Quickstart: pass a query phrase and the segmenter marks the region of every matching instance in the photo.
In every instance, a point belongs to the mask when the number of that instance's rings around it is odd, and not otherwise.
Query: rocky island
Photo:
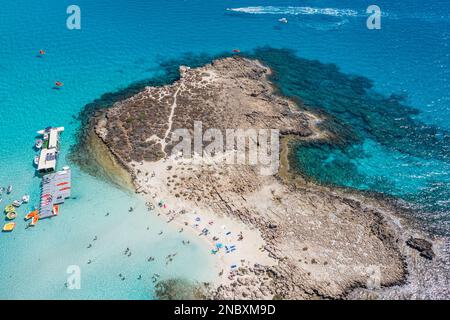
[[[141,193],[154,213],[184,229],[200,234],[213,249],[219,242],[228,248],[217,247],[217,281],[209,286],[208,297],[215,299],[421,298],[448,298],[448,264],[443,239],[428,235],[389,201],[355,191],[318,185],[300,176],[290,166],[289,144],[302,140],[319,140],[338,141],[339,137],[321,124],[327,121],[326,115],[307,111],[302,105],[280,95],[270,80],[271,70],[257,60],[235,56],[216,60],[199,68],[180,67],[180,79],[171,84],[157,87],[147,87],[137,94],[95,113],[85,131],[91,154],[113,181]],[[173,151],[179,141],[174,133],[180,130],[194,134],[196,122],[201,122],[203,132],[212,128],[222,131],[229,129],[276,129],[280,136],[279,167],[271,174],[261,174],[259,164],[192,161]]]

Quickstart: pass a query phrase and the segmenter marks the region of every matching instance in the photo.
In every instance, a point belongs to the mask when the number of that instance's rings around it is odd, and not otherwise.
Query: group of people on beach
[[[220,238],[217,234],[211,235],[210,227],[214,226],[214,221],[211,220],[205,223],[198,235],[206,238],[213,243],[213,248],[210,253],[217,254],[223,247],[225,248],[224,253],[233,253],[236,249],[236,245],[232,245],[224,246],[218,242]],[[168,217],[167,224],[173,221],[178,217],[184,215],[188,212],[183,209],[178,211],[168,208],[167,204],[161,199],[157,204],[158,207],[163,210],[168,210],[164,213]],[[201,219],[200,214],[193,213],[194,217],[193,218],[194,221],[190,224],[188,221],[184,221],[184,226],[190,226],[194,229],[201,229]],[[165,258],[165,263],[166,267],[172,262],[177,254],[177,252],[169,254]],[[132,257],[132,250],[128,247],[121,253],[127,257]],[[231,232],[225,230],[225,226],[222,226],[223,232],[229,242],[230,240]],[[152,211],[156,208],[151,202],[146,202],[147,210]],[[160,275],[156,273],[151,278],[152,282],[154,283],[159,280]],[[237,241],[242,241],[244,237],[242,232],[240,232],[237,237]],[[190,240],[182,240],[182,245],[190,245]],[[146,262],[151,262],[155,261],[155,257],[149,256]],[[118,274],[119,278],[123,281],[127,278],[121,273]],[[236,265],[231,265],[231,273],[235,272]],[[131,205],[128,210],[129,213],[134,212],[134,209]],[[184,231],[184,227],[180,227],[177,232],[181,233]],[[142,280],[142,276],[140,273],[137,278],[138,280]],[[224,271],[223,269],[219,272],[219,276],[223,275]],[[87,248],[92,248],[93,243],[89,243]],[[163,233],[162,230],[157,233],[160,237]],[[93,241],[98,240],[97,236],[94,236]],[[92,264],[92,260],[88,260],[88,264]],[[110,216],[109,211],[104,216]],[[149,225],[145,229],[150,230]],[[156,214],[161,215],[161,211]],[[156,198],[156,193],[153,198]]]

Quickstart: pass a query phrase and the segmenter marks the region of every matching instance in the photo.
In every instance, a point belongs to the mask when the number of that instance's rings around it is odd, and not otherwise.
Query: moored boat
[[[17,217],[17,213],[14,211],[10,211],[12,212],[8,212],[6,215],[6,217],[8,220],[12,220],[16,218]]]
[[[27,194],[25,194],[22,198],[22,202],[24,203],[28,203],[30,199],[30,196]]]
[[[13,189],[12,185],[9,185],[7,188],[7,194],[10,194],[11,193]]]
[[[3,227],[3,231],[6,232],[10,232],[15,228],[16,224],[15,222],[8,222],[10,223],[6,223]]]
[[[35,226],[37,223],[39,219],[39,215],[36,215],[32,217],[32,221],[30,222],[30,226]]]
[[[30,219],[37,215],[38,215],[38,210],[34,210],[30,212],[25,216],[25,220],[29,220]]]
[[[14,200],[12,203],[13,206],[16,207],[20,207],[22,205],[23,201],[19,200]]]
[[[34,158],[34,165],[37,166],[38,166],[39,162],[39,157],[37,154]]]
[[[9,205],[5,207],[4,211],[5,213],[12,212],[16,210],[14,206],[13,205]]]
[[[53,210],[52,208],[53,215],[57,216],[59,213],[59,205],[53,205]]]
[[[35,142],[35,148],[40,149],[42,148],[44,141],[41,139],[37,139]]]

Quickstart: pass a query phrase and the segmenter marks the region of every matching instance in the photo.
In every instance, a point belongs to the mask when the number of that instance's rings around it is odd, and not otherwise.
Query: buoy
[[[240,53],[240,50],[239,49],[235,49],[231,51],[234,53]]]
[[[45,51],[41,49],[40,51],[39,49],[39,53],[42,55],[45,55]]]
[[[62,87],[64,84],[62,82],[58,81],[54,83],[56,84],[55,85],[58,87]]]

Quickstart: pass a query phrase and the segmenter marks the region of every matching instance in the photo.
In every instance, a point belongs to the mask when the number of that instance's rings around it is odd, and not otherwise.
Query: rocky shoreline
[[[325,117],[301,109],[296,103],[278,95],[268,77],[272,71],[258,61],[239,57],[218,59],[200,68],[180,67],[180,79],[169,85],[157,87],[147,87],[139,93],[95,114],[86,132],[96,137],[87,140],[105,145],[88,148],[95,158],[108,151],[113,155],[113,159],[98,161],[98,165],[115,177],[119,171],[121,178],[115,181],[142,194],[153,207],[162,196],[170,209],[165,215],[181,226],[189,226],[191,222],[185,212],[204,211],[208,220],[220,221],[233,230],[241,230],[244,240],[236,242],[238,249],[234,259],[231,254],[219,252],[218,258],[223,271],[209,294],[212,299],[261,299],[424,298],[450,298],[448,284],[450,271],[448,239],[430,236],[411,224],[390,203],[356,192],[317,185],[295,174],[289,167],[289,141],[300,139],[310,140],[339,139],[330,131],[319,128]],[[202,121],[203,131],[212,128],[223,130],[230,128],[251,129],[278,129],[281,136],[280,166],[276,173],[269,175],[260,175],[260,165],[213,163],[194,163],[172,153],[175,143],[173,133],[179,128],[193,134],[195,121]],[[230,261],[237,261],[237,267],[230,270]],[[211,246],[215,241],[205,235]],[[130,180],[123,173],[124,169],[130,174]],[[213,236],[219,238],[220,229]]]

